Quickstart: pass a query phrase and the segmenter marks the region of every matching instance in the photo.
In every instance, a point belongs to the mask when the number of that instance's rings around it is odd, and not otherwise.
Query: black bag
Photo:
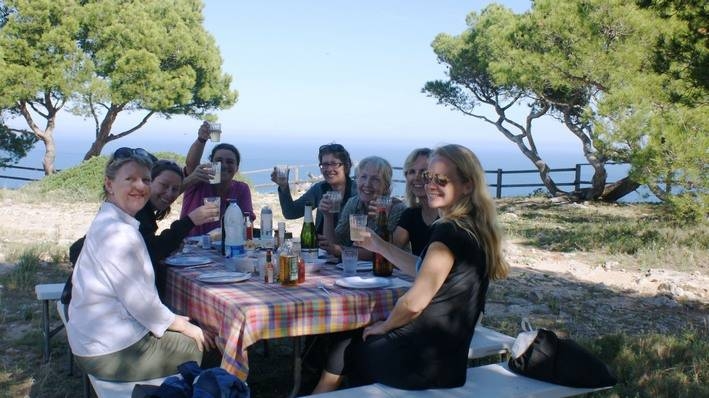
[[[565,386],[581,388],[598,388],[616,385],[617,381],[607,365],[577,343],[569,339],[560,339],[554,332],[544,329],[538,329],[534,338],[528,348],[516,357],[509,358],[508,366],[511,371],[532,378]]]
[[[69,259],[71,263],[72,267],[72,272],[69,276],[67,281],[63,289],[60,301],[63,304],[67,305],[71,302],[72,286],[73,288],[72,281],[73,268],[76,264],[76,262],[81,251],[85,240],[85,236],[76,241],[70,246],[69,253]]]

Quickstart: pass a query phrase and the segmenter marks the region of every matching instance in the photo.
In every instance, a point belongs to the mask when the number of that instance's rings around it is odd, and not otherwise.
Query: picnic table
[[[216,341],[223,354],[221,367],[245,381],[249,373],[248,348],[260,340],[288,337],[296,338],[294,348],[300,347],[300,337],[356,329],[365,326],[373,321],[385,318],[399,297],[404,294],[410,285],[411,278],[397,272],[391,277],[392,285],[384,288],[368,289],[351,289],[338,286],[334,283],[343,273],[332,264],[326,264],[317,272],[307,274],[305,283],[293,286],[283,286],[279,284],[265,284],[262,276],[235,283],[205,283],[197,279],[202,273],[218,270],[225,270],[226,259],[213,250],[196,249],[190,254],[207,257],[213,262],[212,266],[178,267],[169,267],[166,280],[166,304],[176,312],[188,316],[216,334]],[[300,352],[294,352],[294,384],[291,396],[297,395],[300,379]]]

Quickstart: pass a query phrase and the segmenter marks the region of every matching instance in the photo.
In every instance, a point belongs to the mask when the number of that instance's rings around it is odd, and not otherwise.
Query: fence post
[[[577,193],[580,189],[581,177],[581,164],[576,163],[575,167],[575,171],[574,186]]]
[[[498,168],[496,174],[497,178],[496,187],[496,198],[499,199],[501,198],[502,188],[502,177],[503,173],[502,169]]]

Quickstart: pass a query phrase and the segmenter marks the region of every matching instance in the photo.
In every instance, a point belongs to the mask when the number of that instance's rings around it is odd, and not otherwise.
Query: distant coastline
[[[320,172],[317,166],[317,148],[325,142],[340,142],[348,148],[354,161],[370,155],[379,155],[389,160],[393,167],[402,167],[404,159],[413,148],[424,146],[434,147],[441,143],[399,142],[385,144],[360,142],[348,143],[344,140],[327,140],[311,138],[278,143],[262,141],[253,137],[237,140],[221,140],[236,144],[242,154],[241,171],[246,172],[253,170],[268,169],[276,164],[309,165],[300,169],[301,180],[309,174],[319,176]],[[473,148],[486,170],[534,170],[533,165],[513,145],[498,147]],[[194,139],[193,134],[177,134],[169,140],[150,139],[137,135],[133,137],[129,136],[107,145],[102,153],[109,153],[121,146],[141,147],[154,152],[164,151],[184,154]],[[87,139],[57,136],[57,154],[55,164],[56,169],[70,168],[80,163],[91,142]],[[572,168],[578,163],[586,163],[585,159],[570,149],[566,150],[558,149],[541,153],[552,168]],[[39,142],[28,155],[17,164],[20,166],[41,168],[44,146]],[[504,175],[504,184],[517,184],[540,183],[539,175],[535,173],[530,174]],[[503,197],[528,195],[538,189],[534,187],[503,188]],[[26,172],[10,169],[0,169],[0,174],[36,178],[42,178],[42,172]],[[625,175],[628,166],[609,166],[609,183]],[[249,174],[249,179],[255,184],[264,184],[270,182],[268,172]],[[22,186],[27,182],[1,178],[0,187],[14,189]],[[568,182],[573,180],[573,173],[555,173],[556,182]],[[588,167],[582,167],[582,180],[589,181],[593,170]],[[630,194],[624,201],[647,201],[641,194]],[[394,185],[394,195],[403,195],[404,186],[402,182]],[[204,159],[215,144],[208,141],[205,151]],[[403,180],[403,176],[400,170],[395,170],[394,179]],[[259,192],[275,192],[275,184],[271,188],[260,188]],[[495,176],[488,173],[488,184],[495,184]]]

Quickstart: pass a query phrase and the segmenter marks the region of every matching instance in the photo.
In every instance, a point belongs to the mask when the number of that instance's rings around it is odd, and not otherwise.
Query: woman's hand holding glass
[[[276,183],[280,188],[284,188],[288,186],[289,169],[285,166],[274,166],[273,171],[270,176],[272,182]]]
[[[373,219],[376,219],[379,210],[382,208],[384,209],[387,215],[388,215],[391,207],[392,201],[391,197],[383,195],[375,198],[368,203],[368,216]]]
[[[204,182],[209,182],[213,178],[215,174],[215,170],[213,168],[211,163],[204,163],[197,166],[191,174],[185,178],[185,184],[189,182],[197,182],[195,181]]]
[[[342,197],[339,191],[332,190],[325,193],[321,199],[318,207],[321,212],[328,213],[336,213],[340,212]]]
[[[375,231],[367,227],[364,231],[360,232],[360,237],[363,239],[354,241],[352,243],[356,246],[361,247],[371,252],[380,252],[385,244],[388,242],[383,241]]]
[[[333,208],[333,202],[331,197],[327,194],[325,194],[320,200],[318,204],[318,210],[322,213],[324,214],[331,213]]]
[[[211,221],[219,220],[220,212],[219,206],[214,203],[209,203],[198,207],[188,214],[188,216],[195,226],[198,226]]]

